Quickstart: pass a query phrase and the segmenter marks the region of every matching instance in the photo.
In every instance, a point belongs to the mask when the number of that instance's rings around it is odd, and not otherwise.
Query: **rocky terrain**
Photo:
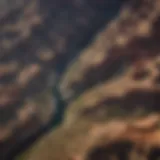
[[[159,131],[160,117],[159,112],[160,92],[159,88],[160,76],[160,30],[160,0],[130,0],[126,1],[114,0],[111,2],[107,0],[85,0],[65,0],[54,1],[48,0],[33,0],[22,3],[17,3],[17,7],[3,13],[0,22],[0,48],[1,52],[0,57],[1,66],[0,71],[1,75],[0,80],[1,84],[0,115],[0,150],[2,159],[12,159],[11,154],[15,146],[23,146],[19,143],[23,142],[45,127],[50,121],[53,127],[53,120],[62,104],[65,111],[60,125],[38,137],[37,141],[15,159],[20,160],[104,160],[158,160],[160,157],[160,135]]]
[[[60,108],[65,108],[61,94],[58,87],[60,78],[66,67],[70,61],[79,54],[79,50],[87,45],[97,31],[108,21],[117,14],[122,3],[123,2],[115,0],[111,2],[105,1],[97,2],[99,1],[70,0],[72,1],[64,0],[28,0],[1,0],[0,3],[0,160],[11,159],[15,152],[23,147],[23,145],[34,140],[41,132],[45,132],[46,128],[50,128],[55,125],[54,123],[58,124],[59,119],[55,117],[59,116],[63,117],[63,115],[56,115],[57,113],[61,114]]]

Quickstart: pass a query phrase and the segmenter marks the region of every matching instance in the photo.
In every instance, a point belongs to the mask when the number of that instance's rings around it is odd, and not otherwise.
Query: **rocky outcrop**
[[[58,100],[56,93],[53,95],[52,89],[57,87],[59,83],[59,79],[65,68],[68,64],[73,59],[79,54],[79,50],[84,47],[91,39],[95,32],[101,28],[107,21],[113,17],[118,10],[122,2],[115,0],[111,2],[107,1],[73,0],[70,1],[66,0],[25,0],[21,1],[17,0],[7,1],[2,0],[0,3],[0,159],[12,159],[9,156],[11,151],[17,147],[22,142],[26,140],[31,136],[35,134],[50,122],[59,106],[57,106]]]
[[[103,29],[94,39],[91,45],[90,45],[81,52],[80,55],[66,71],[66,73],[62,79],[61,86],[60,84],[61,91],[66,100],[71,99],[76,95],[80,94],[86,90],[96,85],[104,82],[111,79],[115,75],[120,75],[125,69],[129,69],[125,66],[128,66],[138,59],[138,61],[157,55],[159,52],[158,34],[159,22],[159,6],[151,6],[150,1],[145,6],[137,8],[132,7],[128,7],[122,11],[120,15],[112,22]],[[134,3],[140,3],[139,1]],[[92,57],[91,59],[88,57]]]
[[[67,68],[60,81],[60,90],[64,99],[68,104],[62,125],[48,135],[45,135],[41,140],[37,142],[29,152],[28,151],[25,158],[24,154],[20,159],[33,160],[39,160],[43,159],[54,160],[103,160],[107,159],[112,160],[143,160],[141,159],[155,160],[160,157],[159,108],[159,98],[160,94],[159,85],[159,67],[160,49],[159,44],[160,36],[159,32],[160,18],[160,5],[159,0],[131,0],[122,9],[118,17],[111,21],[93,40],[76,58]]]
[[[159,136],[159,115],[151,115],[143,118],[138,118],[130,120],[129,121],[117,119],[110,121],[103,121],[103,123],[91,122],[78,121],[73,125],[69,127],[63,127],[59,128],[53,132],[46,136],[45,136],[33,146],[30,151],[18,158],[19,159],[35,160],[47,158],[53,160],[63,159],[70,160],[96,160],[100,159],[103,160],[107,159],[111,160],[116,159],[122,159],[131,160],[136,159],[143,160],[141,159],[155,160],[159,158],[159,149],[160,145]]]

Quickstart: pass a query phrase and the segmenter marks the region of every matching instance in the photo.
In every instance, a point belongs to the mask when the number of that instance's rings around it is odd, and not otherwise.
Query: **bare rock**
[[[111,16],[106,14],[109,11],[112,16],[115,12],[112,7],[118,11],[121,2],[116,0],[110,3],[103,0],[99,3],[98,1],[70,0],[25,0],[21,1],[17,0],[2,0],[0,3],[0,159],[7,159],[10,152],[18,146],[22,142],[30,137],[47,125],[54,115],[57,108],[57,97],[52,93],[52,89],[59,84],[58,80],[65,68],[72,59],[77,56],[79,50],[85,46],[91,38],[93,34],[109,20]],[[117,4],[115,7],[115,1]]]
[[[51,160],[129,160],[157,160],[160,156],[160,152],[159,109],[160,86],[159,85],[159,67],[160,49],[159,42],[160,38],[159,29],[160,5],[159,0],[131,0],[122,9],[118,17],[116,18],[99,33],[88,47],[83,50],[75,60],[69,66],[61,79],[60,88],[62,94],[68,105],[62,125],[54,131],[45,136],[33,146],[33,148],[21,159],[34,160],[46,159]]]

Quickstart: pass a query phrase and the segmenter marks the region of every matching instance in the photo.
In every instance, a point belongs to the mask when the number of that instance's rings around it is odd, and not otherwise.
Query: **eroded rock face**
[[[126,65],[127,66],[138,60],[137,65],[139,68],[143,62],[139,64],[139,61],[155,56],[159,54],[158,32],[159,20],[159,5],[155,3],[156,4],[150,4],[151,2],[146,2],[145,6],[134,7],[134,2],[132,6],[124,9],[116,20],[103,30],[97,36],[91,45],[82,51],[80,55],[67,70],[66,73],[62,79],[61,87],[62,93],[66,99],[72,99],[72,97],[96,85],[104,82],[110,79],[119,72],[120,75],[123,70],[127,69]],[[135,2],[136,4],[141,2]],[[92,56],[92,59],[88,58]]]
[[[21,1],[17,0],[13,1],[8,0],[0,2],[0,74],[0,159],[6,159],[12,149],[42,128],[54,117],[54,114],[57,107],[57,97],[52,95],[52,91],[53,87],[59,85],[57,81],[67,65],[71,60],[79,54],[78,51],[87,44],[94,33],[103,26],[103,24],[113,17],[118,10],[122,2],[115,0],[111,2],[102,0],[101,2],[95,1],[73,0],[69,1],[63,0],[25,0]]]
[[[63,123],[57,130],[44,137],[38,142],[35,145],[31,151],[24,159],[31,160],[38,160],[42,159],[57,160],[65,159],[78,160],[103,160],[107,159],[112,160],[140,160],[144,159],[149,160],[160,158],[160,153],[159,112],[160,96],[159,79],[160,69],[159,71],[160,47],[159,43],[160,37],[159,31],[160,19],[160,4],[159,0],[130,0],[122,9],[118,17],[111,21],[94,39],[76,58],[67,68],[61,79],[60,86],[61,93],[68,104]]]

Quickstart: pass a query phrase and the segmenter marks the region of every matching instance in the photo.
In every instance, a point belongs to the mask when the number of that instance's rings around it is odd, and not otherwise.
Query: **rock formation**
[[[57,95],[55,94],[55,90],[59,84],[59,80],[65,68],[72,59],[77,56],[80,49],[84,47],[90,40],[94,34],[98,30],[110,19],[117,13],[122,2],[115,0],[110,3],[104,0],[100,2],[96,1],[84,0],[31,0],[2,0],[0,3],[0,160],[11,159],[10,154],[15,148],[20,147],[21,149],[21,143],[29,140],[28,138],[38,134],[54,118],[55,114],[59,108]]]
[[[159,111],[160,93],[159,87],[160,75],[160,47],[159,43],[160,39],[160,0],[134,0],[124,1],[123,6],[117,16],[108,19],[107,11],[113,7],[116,7],[121,2],[115,1],[111,2],[102,0],[89,0],[53,1],[49,0],[45,1],[36,0],[26,2],[22,9],[15,9],[15,12],[6,13],[2,16],[0,29],[2,34],[1,43],[1,63],[4,62],[1,71],[2,94],[0,102],[1,106],[1,110],[0,114],[5,115],[0,117],[3,134],[1,140],[7,146],[15,144],[30,136],[41,127],[46,125],[54,114],[55,108],[57,109],[56,96],[54,105],[50,90],[56,85],[66,105],[62,123],[53,130],[38,139],[36,143],[20,156],[16,159],[25,160],[107,160],[157,160],[160,156],[160,133],[159,129],[160,119]],[[13,141],[13,136],[22,138]],[[14,129],[17,134],[13,134]]]

